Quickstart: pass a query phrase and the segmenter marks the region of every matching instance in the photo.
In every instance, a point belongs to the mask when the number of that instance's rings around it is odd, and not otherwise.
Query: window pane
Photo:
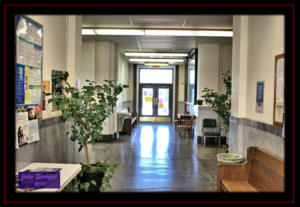
[[[172,70],[168,70],[166,69],[162,70],[156,69],[141,69],[140,72],[140,83],[157,83],[172,84]]]
[[[169,89],[159,88],[158,91],[158,115],[163,116],[168,116],[169,114]]]
[[[142,115],[152,115],[153,113],[153,88],[143,88],[142,91]]]

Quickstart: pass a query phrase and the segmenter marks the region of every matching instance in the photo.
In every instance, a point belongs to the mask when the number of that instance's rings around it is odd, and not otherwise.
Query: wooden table
[[[17,172],[21,172],[29,169],[44,168],[62,168],[60,171],[60,188],[50,188],[36,189],[28,192],[61,192],[76,176],[81,170],[81,165],[79,164],[73,164],[53,163],[32,163],[27,166],[19,171]]]
[[[190,114],[177,114],[179,125],[181,125],[181,121],[187,119],[191,119],[192,115]]]

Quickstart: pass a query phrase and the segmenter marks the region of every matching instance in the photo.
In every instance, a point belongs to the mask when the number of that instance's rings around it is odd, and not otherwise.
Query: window
[[[172,69],[140,69],[140,83],[144,83],[159,84],[172,84],[173,80]]]
[[[197,69],[197,49],[193,49],[189,54],[188,59],[187,57],[188,71],[187,76],[188,74],[187,81],[187,102],[194,104],[195,104],[196,100],[195,99],[197,93],[196,88],[197,90],[197,83],[196,79]]]

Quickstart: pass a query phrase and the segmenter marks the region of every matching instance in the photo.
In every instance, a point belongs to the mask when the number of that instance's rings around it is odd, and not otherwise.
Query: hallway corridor
[[[218,152],[218,148],[207,146],[205,149],[201,144],[197,144],[196,138],[192,139],[184,136],[179,137],[178,132],[172,124],[160,123],[161,124],[145,123],[140,123],[134,130],[131,136],[121,135],[117,141],[109,143],[99,143],[89,147],[91,163],[100,160],[106,160],[110,163],[118,163],[115,176],[111,180],[112,187],[109,191],[120,192],[135,191],[133,192],[148,191],[198,191],[203,192],[212,191],[216,191],[217,165],[216,155]]]

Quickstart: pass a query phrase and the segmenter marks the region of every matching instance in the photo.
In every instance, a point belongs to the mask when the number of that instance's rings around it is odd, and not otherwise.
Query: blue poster
[[[264,82],[257,82],[257,93],[256,102],[261,103],[263,103],[264,91]]]
[[[25,66],[23,65],[17,64],[16,79],[16,103],[17,105],[21,104],[25,104],[25,89],[26,85],[25,80]]]

